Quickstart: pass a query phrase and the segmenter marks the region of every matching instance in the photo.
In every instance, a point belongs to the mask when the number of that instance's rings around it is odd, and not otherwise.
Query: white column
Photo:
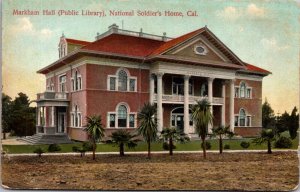
[[[188,134],[189,130],[189,80],[190,76],[186,75],[184,77],[184,133],[187,134]]]
[[[213,113],[213,82],[214,78],[208,78],[208,100],[211,106],[210,109],[212,115]],[[213,124],[209,124],[208,127],[208,131],[209,133],[213,132],[211,130],[213,126]]]
[[[41,114],[40,113],[40,107],[37,107],[37,125],[41,125],[40,118]]]
[[[234,81],[236,80],[231,80],[230,83],[230,103],[229,101],[230,105],[229,107],[230,121],[230,130],[233,131],[234,131]]]
[[[149,100],[150,104],[153,104],[154,102],[154,78],[152,74],[150,74],[150,90],[149,88],[150,99]]]
[[[48,117],[47,108],[49,107],[44,107],[44,113],[43,111],[44,117],[44,126],[47,127],[48,125]]]
[[[158,127],[158,131],[161,132],[163,127],[163,120],[162,103],[162,81],[163,73],[158,73],[156,74],[157,76],[157,115]]]
[[[222,92],[223,104],[221,110],[221,125],[224,126],[225,126],[225,102],[226,98],[225,100],[226,94],[226,87],[225,82],[222,82]]]
[[[51,116],[51,120],[52,120],[51,124],[54,128],[55,124],[55,120],[54,122],[55,118],[55,108],[53,105],[51,108],[51,113],[52,111]]]

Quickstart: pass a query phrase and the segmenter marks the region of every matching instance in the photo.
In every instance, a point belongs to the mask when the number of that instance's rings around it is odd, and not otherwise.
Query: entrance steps
[[[67,134],[48,135],[40,134],[36,134],[32,136],[28,136],[18,139],[18,140],[26,142],[32,144],[54,144],[54,143],[58,144],[62,144],[73,143],[69,138]]]

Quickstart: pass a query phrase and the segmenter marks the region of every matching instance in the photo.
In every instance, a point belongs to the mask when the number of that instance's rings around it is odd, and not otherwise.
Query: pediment
[[[222,52],[221,50],[220,50],[216,47],[203,36],[200,34],[195,37],[187,41],[172,49],[165,53],[163,54],[166,55],[170,55],[174,56],[190,58],[191,59],[204,60],[208,60],[220,62],[226,62],[231,63],[230,59],[225,56]]]

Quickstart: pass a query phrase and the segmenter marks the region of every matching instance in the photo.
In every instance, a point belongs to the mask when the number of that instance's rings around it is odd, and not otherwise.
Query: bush
[[[165,150],[169,150],[169,143],[165,142],[163,144],[163,149]],[[176,147],[173,143],[173,147],[171,148],[176,149]]]
[[[72,149],[73,152],[79,152],[79,147],[77,146],[73,146]]]
[[[224,147],[224,149],[230,149],[230,145],[229,144],[225,144]]]
[[[275,148],[291,148],[292,146],[292,142],[290,138],[282,136],[278,137],[280,138],[275,142]]]
[[[50,144],[48,147],[48,152],[52,152],[61,151],[61,147],[57,144]]]
[[[85,154],[86,150],[81,147],[81,148],[77,146],[73,146],[72,149],[73,152],[79,152],[81,155],[81,157],[85,156]]]
[[[206,146],[206,149],[211,149],[211,143],[207,141],[205,142]],[[203,150],[203,144],[202,142],[201,147]]]
[[[250,142],[242,141],[240,144],[241,147],[245,149],[246,149],[250,146]]]
[[[40,147],[36,148],[33,152],[34,153],[36,153],[40,158],[42,154],[46,152]]]
[[[88,151],[93,151],[93,144],[90,142],[83,142],[82,146],[83,150]],[[97,149],[97,144],[96,147]]]

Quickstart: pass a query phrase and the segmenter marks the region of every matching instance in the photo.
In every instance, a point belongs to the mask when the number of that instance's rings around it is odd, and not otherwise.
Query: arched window
[[[118,108],[118,126],[121,127],[126,127],[127,125],[127,109],[125,105],[120,105]]]
[[[80,74],[76,69],[75,74],[74,72],[72,79],[71,77],[72,87],[73,91],[81,90],[82,88],[82,79]]]
[[[81,120],[82,116],[81,118],[81,113],[77,105],[75,105],[72,112],[71,113],[71,125],[74,127],[81,127],[81,122],[82,122]]]
[[[127,91],[127,80],[128,76],[126,72],[124,70],[120,70],[118,74],[118,90],[121,91]]]
[[[246,87],[245,83],[241,83],[240,88],[240,97],[244,98],[245,96]]]
[[[242,126],[246,126],[246,114],[244,109],[240,109],[239,116],[239,125]]]

